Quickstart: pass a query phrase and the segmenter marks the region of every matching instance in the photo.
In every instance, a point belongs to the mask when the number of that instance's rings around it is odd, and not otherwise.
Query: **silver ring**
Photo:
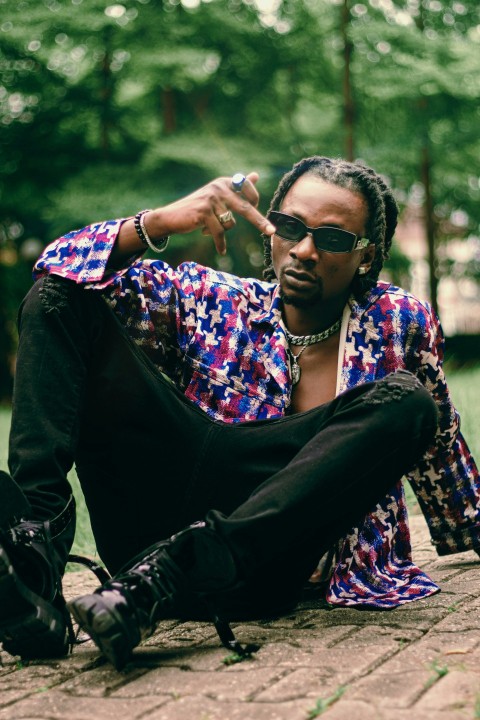
[[[227,211],[218,216],[218,218],[219,222],[223,225],[227,224],[232,221],[234,220],[233,215],[231,211],[227,209]]]
[[[231,186],[234,192],[241,192],[244,184],[246,180],[246,176],[241,173],[235,173],[232,178],[231,182]]]

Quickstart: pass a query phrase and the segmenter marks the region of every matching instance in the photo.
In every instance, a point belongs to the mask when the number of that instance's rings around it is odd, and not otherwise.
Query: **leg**
[[[67,651],[67,619],[61,592],[61,580],[74,534],[74,503],[66,476],[76,457],[84,470],[85,488],[100,546],[114,568],[147,543],[141,531],[147,523],[150,542],[160,535],[151,536],[154,519],[162,527],[160,514],[146,502],[150,515],[146,524],[145,516],[133,517],[141,502],[132,502],[132,464],[122,469],[123,448],[142,447],[146,440],[134,423],[127,436],[124,416],[132,417],[151,406],[149,392],[159,383],[131,350],[115,320],[100,296],[57,278],[47,278],[35,285],[24,302],[20,316],[20,340],[10,443],[10,467],[14,480],[5,473],[1,476],[2,514],[0,522],[0,638],[9,653],[32,657],[57,655]],[[162,431],[162,407],[155,405],[147,419],[147,429],[157,425],[172,452],[180,453],[172,425],[167,421]],[[172,525],[164,525],[165,535],[189,521],[182,515],[176,518],[167,505],[162,515],[171,517]],[[197,411],[201,418],[198,431],[185,424],[187,431],[199,444],[206,418]],[[178,413],[181,406],[164,410],[175,417],[178,424],[187,420]],[[117,399],[125,386],[131,391],[123,393],[123,407],[117,407]],[[118,533],[118,521],[131,532]],[[161,497],[158,487],[153,501]],[[118,482],[113,467],[124,482]],[[97,411],[97,404],[109,412]]]
[[[437,413],[434,401],[422,385],[409,373],[401,371],[376,382],[360,386],[341,395],[331,403],[313,411],[289,418],[280,419],[256,428],[257,423],[226,428],[218,441],[224,455],[224,462],[231,458],[228,474],[234,484],[236,469],[252,474],[269,457],[292,452],[288,446],[300,448],[283,467],[256,487],[248,499],[227,515],[213,511],[207,516],[234,552],[243,574],[247,575],[300,544],[316,547],[318,556],[359,521],[378,499],[412,467],[432,440],[436,429]],[[240,466],[242,456],[247,457]]]
[[[408,373],[399,373],[381,381],[360,387],[343,395],[328,405],[292,418],[233,426],[217,425],[199,470],[195,491],[200,497],[205,489],[207,500],[222,497],[220,485],[211,490],[212,478],[218,480],[221,473],[212,471],[213,462],[234,489],[240,487],[239,500],[250,480],[252,495],[225,513],[214,509],[206,513],[206,521],[156,545],[134,561],[131,568],[92,594],[71,602],[72,612],[114,664],[122,668],[139,641],[153,632],[159,619],[178,610],[178,602],[191,593],[212,599],[241,583],[249,582],[286,555],[293,562],[296,551],[305,553],[304,572],[321,551],[364,516],[373,502],[403,475],[432,441],[436,427],[436,407],[429,393]],[[334,512],[342,498],[342,513]],[[275,452],[281,459],[281,470]]]
[[[1,517],[0,526],[0,637],[7,651],[25,657],[59,656],[67,652],[69,619],[61,589],[61,578],[75,531],[75,504],[65,476],[72,463],[71,447],[74,441],[75,429],[74,400],[78,405],[78,389],[67,377],[72,368],[54,336],[47,332],[46,325],[55,327],[61,307],[65,304],[52,285],[38,283],[24,301],[19,317],[20,339],[14,393],[9,459],[11,471],[15,481],[4,473],[1,491],[2,499],[9,496],[13,487],[24,500]],[[78,350],[72,341],[70,347],[72,354]]]

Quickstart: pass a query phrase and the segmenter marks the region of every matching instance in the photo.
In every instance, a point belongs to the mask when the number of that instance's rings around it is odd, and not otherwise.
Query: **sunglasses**
[[[297,218],[281,212],[275,211],[271,211],[268,216],[269,220],[276,226],[276,234],[283,239],[293,243],[297,243],[303,239],[307,234],[311,234],[316,248],[331,253],[348,253],[356,249],[366,248],[370,242],[367,238],[361,238],[355,234],[337,227],[323,226],[316,228],[310,228]]]

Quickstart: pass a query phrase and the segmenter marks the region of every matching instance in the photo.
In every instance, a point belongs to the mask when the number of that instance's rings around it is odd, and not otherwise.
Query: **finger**
[[[258,173],[253,172],[246,175],[246,179],[242,187],[241,193],[235,193],[238,195],[243,195],[254,207],[258,207],[259,198],[259,194],[255,186],[259,178]]]
[[[217,251],[221,255],[226,255],[226,250],[225,229],[218,219],[216,215],[212,214],[208,219],[202,231],[205,235],[211,234]]]
[[[243,216],[250,223],[260,230],[260,232],[269,235],[274,234],[276,230],[275,226],[264,216],[248,201],[237,194],[235,199],[232,200],[229,204],[231,210],[238,214]]]
[[[215,210],[215,214],[225,231],[232,229],[236,224],[235,218],[229,208],[224,207],[222,208],[218,208]]]

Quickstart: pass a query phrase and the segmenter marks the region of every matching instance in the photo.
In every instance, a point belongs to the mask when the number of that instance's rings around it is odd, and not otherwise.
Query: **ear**
[[[364,275],[368,273],[374,260],[376,248],[375,244],[370,244],[364,249],[361,262],[360,263],[357,271],[359,275]]]

